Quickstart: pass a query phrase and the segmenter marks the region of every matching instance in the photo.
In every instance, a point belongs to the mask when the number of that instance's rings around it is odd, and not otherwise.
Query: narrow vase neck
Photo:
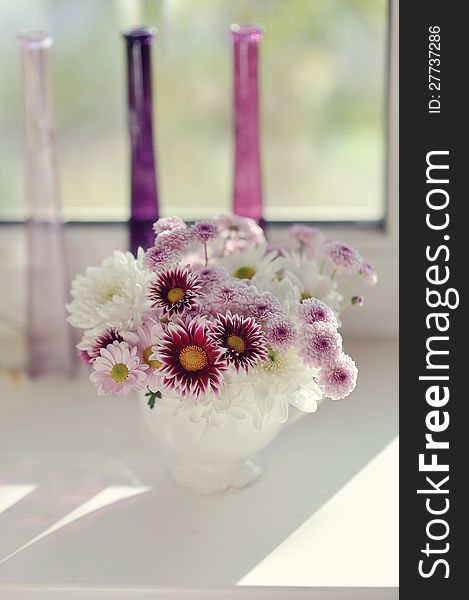
[[[234,47],[234,125],[235,147],[234,175],[233,190],[233,212],[238,215],[253,218],[259,222],[263,217],[259,117],[258,66],[259,44],[262,38],[263,28],[253,25],[233,25],[231,29]]]
[[[128,109],[128,123],[131,147],[131,244],[133,252],[140,245],[146,247],[154,242],[151,224],[158,218],[158,198],[156,168],[153,144],[151,48],[156,30],[149,28],[141,28],[124,31],[124,37],[126,41],[127,61]]]

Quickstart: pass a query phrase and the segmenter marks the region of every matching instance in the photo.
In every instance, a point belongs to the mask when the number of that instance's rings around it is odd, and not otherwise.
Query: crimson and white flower
[[[93,370],[89,377],[97,386],[99,395],[109,394],[116,395],[124,395],[136,390],[144,389],[147,379],[146,371],[149,367],[145,364],[142,364],[137,354],[137,348],[130,348],[126,342],[118,342],[116,341],[100,350],[100,356],[95,359],[93,363]]]
[[[188,268],[182,268],[178,267],[176,268],[158,273],[156,278],[149,288],[149,297],[152,308],[162,308],[168,315],[181,314],[191,308],[202,295],[201,290],[201,285],[196,275],[191,273]]]
[[[77,346],[80,356],[85,364],[91,366],[96,358],[100,355],[100,350],[107,347],[107,346],[115,341],[120,342],[124,341],[124,339],[119,333],[116,328],[108,328],[96,337],[89,336],[86,332],[82,340]]]
[[[226,315],[219,314],[210,330],[209,335],[224,352],[224,356],[228,363],[233,366],[237,370],[243,369],[247,371],[255,367],[258,363],[267,359],[267,346],[265,337],[263,333],[261,325],[252,318],[238,315],[232,315],[229,310]]]
[[[223,373],[227,368],[227,364],[223,357],[223,351],[207,333],[207,327],[203,320],[193,319],[188,324],[182,321],[170,323],[161,337],[158,345],[155,349],[154,358],[162,363],[161,370],[164,386],[169,390],[174,390],[182,397],[189,396],[195,400],[211,391],[218,393],[223,383]]]
[[[113,328],[120,330],[131,329],[140,323],[142,315],[150,309],[150,302],[147,296],[149,286],[155,275],[143,267],[143,250],[140,249],[137,259],[129,252],[116,251],[109,257],[105,259],[99,267],[88,267],[84,275],[77,275],[72,284],[71,294],[72,302],[67,305],[67,309],[70,314],[67,320],[75,327],[87,330],[89,337],[98,336],[106,329]]]

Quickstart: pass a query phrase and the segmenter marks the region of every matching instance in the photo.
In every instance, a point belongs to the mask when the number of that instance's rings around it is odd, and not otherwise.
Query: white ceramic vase
[[[256,481],[262,473],[262,465],[257,453],[264,449],[277,435],[285,424],[279,421],[274,412],[266,417],[261,427],[256,427],[252,418],[248,415],[242,419],[226,415],[220,423],[214,424],[207,420],[195,422],[184,412],[177,412],[180,399],[164,397],[157,400],[152,410],[147,404],[143,391],[139,397],[143,414],[151,431],[168,456],[168,471],[173,481],[181,487],[192,492],[208,494],[218,494],[241,489]],[[291,407],[288,425],[305,414]]]

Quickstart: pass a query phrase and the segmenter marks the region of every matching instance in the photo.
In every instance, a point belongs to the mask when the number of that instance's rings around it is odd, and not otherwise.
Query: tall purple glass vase
[[[53,102],[51,56],[53,40],[47,33],[28,31],[19,35],[23,67],[27,182],[28,292],[28,318],[27,329],[28,369],[31,376],[58,375],[71,375],[75,369],[76,361],[71,330],[66,321],[65,305],[68,297],[68,280],[65,255],[64,228],[61,215],[58,179],[57,154]]]
[[[233,212],[238,215],[250,217],[261,223],[263,217],[259,119],[258,64],[258,58],[259,44],[263,36],[264,29],[257,25],[243,25],[233,24],[231,30],[234,46],[234,117],[235,155],[233,193]]]
[[[127,59],[128,113],[128,122],[131,145],[131,205],[130,228],[130,246],[134,254],[139,246],[147,247],[154,244],[154,234],[152,230],[152,225],[159,216],[157,182],[153,143],[152,110],[151,46],[157,30],[153,28],[143,27],[126,30],[123,34],[126,41]]]

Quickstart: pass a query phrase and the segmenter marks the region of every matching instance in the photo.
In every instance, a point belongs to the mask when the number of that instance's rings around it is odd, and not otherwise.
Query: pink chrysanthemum
[[[201,221],[195,222],[192,226],[190,230],[192,237],[196,240],[205,243],[211,240],[216,239],[219,235],[218,229],[216,224],[212,221],[207,220],[205,221]]]
[[[289,232],[289,236],[297,242],[299,246],[299,250],[309,257],[314,258],[319,256],[321,246],[324,241],[324,237],[318,228],[300,224],[291,225]]]
[[[267,360],[267,347],[265,337],[259,324],[252,318],[248,318],[238,315],[232,315],[229,310],[225,315],[218,315],[212,327],[209,335],[224,351],[226,360],[236,368],[236,370],[243,369],[247,371],[259,362]]]
[[[161,322],[152,317],[146,319],[134,332],[123,332],[123,337],[130,347],[136,347],[139,358],[142,364],[146,364],[148,367],[146,374],[147,380],[146,384],[151,391],[160,391],[161,387],[161,362],[154,358],[154,346],[157,346],[160,338],[164,330]]]
[[[136,347],[132,348],[125,342],[114,341],[113,343],[100,350],[100,356],[96,358],[93,364],[93,371],[90,376],[90,380],[94,382],[97,386],[99,395],[109,394],[118,395],[127,394],[135,390],[143,389],[146,385],[147,377],[146,371],[149,367],[145,364],[141,364],[138,356]]]
[[[275,350],[280,350],[284,351],[294,344],[296,337],[295,328],[289,319],[283,318],[285,319],[277,319],[270,321],[265,325],[264,329],[269,346]]]
[[[303,326],[300,332],[300,353],[305,363],[313,367],[318,367],[336,360],[339,356],[342,350],[342,338],[335,328],[328,323],[319,323],[315,325],[307,325]]]
[[[253,301],[249,307],[249,315],[254,317],[258,322],[265,322],[271,320],[277,320],[282,318],[285,316],[285,312],[279,300],[274,295],[269,292],[263,292],[262,294],[257,294]]]
[[[196,270],[197,276],[202,286],[202,289],[206,292],[210,290],[214,287],[228,281],[228,275],[226,271],[222,267],[212,266],[202,266]]]
[[[156,245],[161,246],[168,248],[177,252],[182,252],[186,250],[192,241],[192,237],[188,229],[178,229],[174,230],[168,231],[163,231],[157,236],[156,241]]]
[[[318,383],[323,390],[326,396],[334,400],[338,400],[346,397],[352,392],[356,385],[358,370],[355,363],[350,356],[342,353],[336,361],[322,368],[318,378]]]
[[[360,267],[359,272],[365,284],[372,286],[377,283],[377,273],[375,269],[372,264],[366,261],[363,261]]]
[[[107,347],[107,346],[115,341],[120,342],[124,341],[123,337],[118,332],[116,328],[108,328],[92,342],[90,346],[85,349],[80,348],[78,352],[81,360],[88,365],[92,365],[94,361],[100,354],[100,350]]]
[[[146,251],[144,259],[144,263],[146,267],[156,272],[175,266],[181,259],[181,255],[175,250],[168,246],[157,244]]]
[[[223,357],[223,352],[207,334],[207,328],[203,321],[195,319],[186,324],[181,321],[177,323],[172,323],[162,337],[155,354],[156,358],[162,363],[161,371],[164,376],[163,382],[166,388],[175,390],[182,397],[191,396],[195,399],[212,391],[217,393],[222,383],[222,375],[228,366]]]
[[[349,245],[338,241],[329,240],[324,242],[321,248],[322,257],[330,261],[335,269],[339,272],[354,273],[358,272],[362,264],[362,259],[359,253],[356,249]]]
[[[239,280],[233,280],[227,279],[227,281],[223,282],[212,290],[207,303],[211,308],[213,314],[224,313],[229,310],[234,314],[245,314],[249,309],[255,298],[255,292],[254,288],[243,281]]]
[[[171,270],[159,273],[156,280],[149,288],[149,297],[152,302],[152,308],[158,307],[163,309],[168,315],[181,314],[192,306],[201,295],[201,286],[196,275],[190,273],[188,269],[178,267]]]
[[[180,218],[176,216],[171,216],[169,217],[163,217],[157,220],[153,225],[153,229],[156,235],[157,235],[165,231],[174,231],[187,228],[186,223]]]
[[[323,302],[315,298],[309,298],[302,301],[298,308],[298,317],[303,324],[311,324],[311,325],[322,322],[331,324],[333,327],[338,328],[338,322],[336,317],[332,310]]]

